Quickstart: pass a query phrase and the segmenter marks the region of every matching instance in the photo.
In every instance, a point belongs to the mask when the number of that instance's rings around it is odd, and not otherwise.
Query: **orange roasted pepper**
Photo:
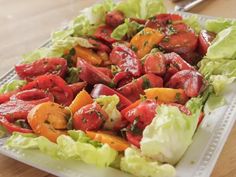
[[[73,114],[82,107],[87,105],[93,103],[93,100],[89,93],[84,90],[80,91],[72,102],[69,107],[72,113]]]
[[[49,139],[50,141],[55,142],[60,135],[66,134],[67,123],[67,119],[70,115],[70,112],[59,104],[52,102],[46,102],[38,105],[33,108],[29,113],[27,117],[27,119],[33,131],[37,134],[45,137]]]
[[[155,99],[164,103],[176,103],[185,104],[188,100],[189,99],[186,95],[183,89],[179,89],[165,88],[152,88],[144,90],[145,94],[148,100],[149,99]]]
[[[85,48],[78,45],[78,46],[75,47],[76,55],[77,59],[80,58],[84,59],[85,60],[89,63],[95,65],[99,65],[103,62],[102,61],[101,57],[97,54],[91,49]]]
[[[147,28],[145,28],[134,36],[131,40],[130,45],[131,43],[131,48],[135,51],[137,55],[140,59],[150,52],[154,47],[156,45],[163,39],[164,36],[165,35],[160,32],[154,29],[146,27]]]
[[[109,133],[109,134],[101,132],[86,131],[87,136],[94,140],[105,144],[105,143],[109,145],[112,148],[118,151],[123,151],[129,147],[130,145],[127,141],[117,136],[113,135]]]

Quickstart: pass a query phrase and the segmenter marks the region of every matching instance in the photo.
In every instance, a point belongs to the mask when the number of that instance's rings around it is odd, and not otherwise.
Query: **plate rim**
[[[232,116],[236,115],[236,94],[234,94],[234,98],[231,100],[233,100],[230,105],[228,105],[226,112],[222,119],[215,125],[215,129],[216,129],[214,133],[210,139],[206,149],[205,148],[204,154],[200,154],[203,156],[199,162],[199,167],[198,165],[193,175],[193,177],[201,177],[210,176],[220,155],[232,129],[234,125],[236,119]],[[181,12],[171,11],[171,13],[179,14],[185,17],[196,16],[199,20],[200,21],[204,21],[210,19],[215,19],[220,18],[222,17],[214,17],[212,16],[202,15],[186,12]],[[14,68],[13,66],[10,70],[0,77],[0,86],[10,81],[16,77],[16,71],[15,73]],[[49,170],[41,168],[24,161],[18,159],[11,155],[2,153],[2,151],[0,151],[0,153],[21,162],[39,169],[46,172],[54,174],[56,174]],[[48,47],[50,44],[50,40],[48,40],[42,45],[38,48],[44,47]],[[230,19],[231,21],[231,18],[223,18],[226,19]],[[66,27],[61,28],[65,30]],[[0,149],[2,145],[0,142]],[[0,141],[4,140],[0,138]]]

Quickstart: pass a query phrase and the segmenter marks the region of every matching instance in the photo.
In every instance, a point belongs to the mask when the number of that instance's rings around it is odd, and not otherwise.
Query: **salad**
[[[30,149],[37,149],[48,155],[58,159],[75,159],[101,167],[112,167],[131,174],[142,177],[170,177],[175,176],[175,166],[180,160],[191,143],[194,134],[204,118],[205,107],[212,109],[225,104],[222,94],[228,84],[234,81],[236,74],[236,48],[231,46],[236,46],[236,21],[221,19],[207,21],[204,27],[200,25],[195,15],[185,20],[181,15],[167,13],[162,0],[128,0],[116,3],[111,0],[107,0],[90,8],[85,9],[70,23],[66,29],[58,31],[52,34],[50,46],[37,49],[23,56],[23,62],[14,67],[19,79],[11,81],[0,88],[0,134],[6,133],[10,135],[5,145],[9,148]]]

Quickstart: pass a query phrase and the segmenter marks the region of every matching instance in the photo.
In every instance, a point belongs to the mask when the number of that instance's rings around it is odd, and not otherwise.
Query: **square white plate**
[[[232,84],[230,89],[224,94],[228,104],[213,111],[209,114],[206,115],[204,119],[193,138],[193,142],[181,160],[176,166],[177,172],[177,177],[208,177],[211,173],[219,155],[235,122],[236,112],[236,95],[232,88],[236,88],[236,84]],[[94,166],[86,164],[80,161],[70,160],[60,160],[54,159],[36,150],[24,150],[8,149],[3,146],[6,139],[0,139],[0,153],[7,156],[42,170],[58,176],[71,177],[110,177],[114,176],[119,177],[132,177],[130,175],[112,168],[98,168]],[[14,70],[12,69],[0,79],[0,85],[1,85],[16,77]],[[212,18],[214,17],[198,16],[199,21],[203,24],[208,19]],[[188,17],[194,14],[186,13],[180,13],[184,17]],[[50,45],[48,41],[44,46]]]

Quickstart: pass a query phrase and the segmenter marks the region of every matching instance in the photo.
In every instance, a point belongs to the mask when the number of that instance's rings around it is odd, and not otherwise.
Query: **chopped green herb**
[[[146,41],[144,42],[144,46],[145,48],[147,44],[148,46],[148,41]]]
[[[138,135],[139,135],[143,132],[142,131],[139,127],[138,129],[138,125],[137,127],[139,121],[139,117],[136,117],[131,125],[130,130],[133,134]]]
[[[82,117],[82,123],[87,123],[87,119],[84,117]]]
[[[165,42],[169,42],[170,39],[167,35],[165,38],[164,37],[162,41]]]
[[[144,90],[150,88],[151,86],[151,84],[149,80],[144,76],[142,78],[143,80],[142,87]]]
[[[141,101],[145,101],[147,99],[146,95],[140,95],[140,97]]]
[[[132,45],[131,44],[131,49],[135,52],[139,51],[138,50],[138,48],[136,46]]]
[[[79,76],[81,69],[80,68],[72,67],[68,69],[68,71],[66,79],[65,79],[67,83],[71,84],[74,83],[78,82],[79,78]]]
[[[179,101],[177,102],[181,101],[181,94],[180,93],[176,93],[176,95],[175,97],[176,101]]]

